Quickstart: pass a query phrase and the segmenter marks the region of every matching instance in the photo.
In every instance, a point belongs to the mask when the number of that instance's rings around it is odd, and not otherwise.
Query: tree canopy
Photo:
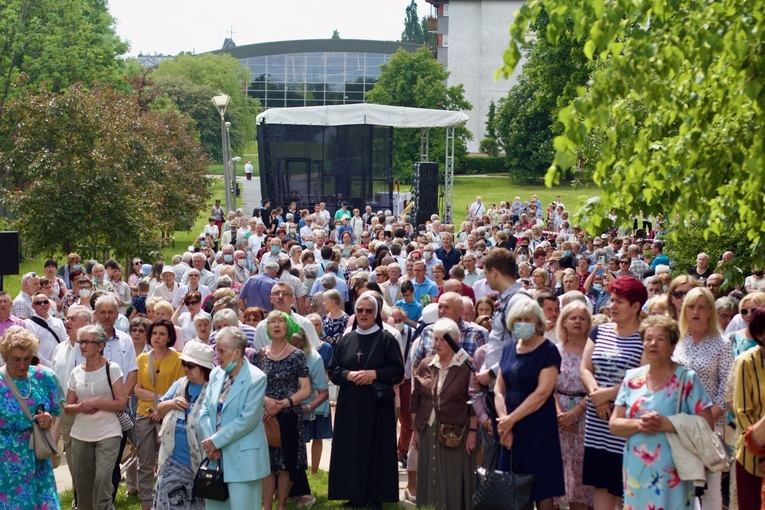
[[[464,87],[460,84],[448,88],[445,83],[449,73],[436,61],[428,47],[421,47],[414,54],[401,49],[395,52],[388,63],[381,65],[381,74],[373,89],[367,95],[367,102],[388,105],[446,110],[468,110],[472,108],[470,104],[464,97]],[[394,174],[397,178],[410,181],[413,173],[412,165],[420,159],[420,143],[419,130],[407,129],[395,129],[394,134]],[[430,160],[443,164],[445,157],[445,132],[443,128],[431,128],[430,133]],[[473,137],[465,127],[458,127],[455,131],[456,136],[455,153],[456,166],[467,153],[465,142]]]
[[[227,54],[206,53],[199,55],[182,54],[171,60],[163,60],[152,75],[158,87],[166,87],[169,96],[176,104],[180,110],[188,114],[197,121],[196,128],[199,130],[205,151],[210,157],[221,158],[219,114],[210,99],[220,92],[229,95],[231,99],[226,111],[226,120],[231,122],[231,142],[233,154],[241,152],[246,143],[255,139],[256,129],[255,118],[262,111],[259,100],[247,96],[241,92],[251,79],[249,70],[236,59]],[[179,97],[192,84],[206,87],[206,91],[215,92],[205,99],[199,95],[202,89],[193,89],[194,100]],[[211,123],[204,108],[208,108],[216,115],[217,120]],[[171,85],[177,78],[179,83]]]
[[[744,231],[757,252],[763,253],[762,235],[765,230],[763,188],[765,160],[765,93],[763,89],[765,12],[758,3],[733,0],[665,1],[595,0],[534,0],[524,3],[511,27],[511,40],[500,74],[509,75],[520,59],[520,48],[535,21],[545,10],[551,19],[545,35],[549,41],[556,41],[565,30],[567,18],[573,19],[573,34],[584,40],[584,54],[597,65],[588,86],[579,88],[577,97],[558,114],[564,130],[554,141],[556,152],[545,182],[553,184],[562,170],[574,165],[578,152],[593,134],[601,139],[597,151],[590,151],[594,160],[593,178],[603,191],[586,205],[584,218],[592,228],[604,226],[608,210],[614,210],[621,220],[639,212],[684,220],[693,217],[706,234],[719,234],[728,229]]]
[[[418,9],[416,0],[411,0],[410,4],[406,7],[406,11],[404,23],[404,29],[401,36],[401,42],[410,42],[424,44],[428,44],[429,34],[426,16],[421,19],[418,16]]]
[[[568,20],[565,31],[552,43],[545,36],[549,22],[547,14],[543,9],[531,25],[536,37],[528,39],[522,48],[527,57],[517,82],[500,102],[493,125],[496,138],[505,153],[506,163],[511,177],[519,181],[541,182],[554,156],[553,139],[563,128],[557,121],[558,112],[577,95],[577,88],[586,85],[589,74],[587,60],[582,50],[584,44],[572,34],[571,28],[572,22]]]
[[[94,85],[89,89],[77,84],[58,94],[44,91],[22,93],[9,102],[5,111],[6,120],[0,128],[0,138],[12,140],[11,148],[0,153],[0,177],[11,224],[22,232],[24,243],[33,255],[80,250],[85,254],[110,252],[117,257],[153,254],[161,248],[160,232],[186,229],[193,225],[200,207],[210,196],[205,175],[207,161],[192,130],[189,117],[172,109],[152,110],[153,97],[144,95],[147,85],[140,76],[133,84],[135,92],[124,94],[107,85]]]
[[[0,3],[0,105],[4,104],[9,97],[25,89],[43,87],[56,93],[78,82],[90,83],[98,81],[121,85],[122,63],[116,58],[128,51],[128,45],[117,36],[114,29],[114,20],[109,13],[106,2],[102,0],[6,0]]]

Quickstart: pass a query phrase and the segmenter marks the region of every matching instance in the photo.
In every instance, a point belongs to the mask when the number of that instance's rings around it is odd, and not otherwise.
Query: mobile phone
[[[459,250],[462,256],[464,256],[465,255],[467,251],[466,248],[460,248]]]
[[[529,279],[523,279],[521,280],[522,284],[526,285],[530,285],[531,284],[531,280]]]
[[[598,263],[601,264],[605,264],[606,262],[606,257],[604,256],[600,256],[598,259]]]
[[[204,247],[205,245],[206,247],[206,242],[204,241],[200,241],[200,246]]]

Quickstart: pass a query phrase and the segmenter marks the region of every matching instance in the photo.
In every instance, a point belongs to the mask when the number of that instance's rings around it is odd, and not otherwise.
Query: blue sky
[[[128,55],[147,54],[175,54],[181,51],[200,53],[220,48],[232,29],[233,39],[239,45],[281,40],[329,38],[335,28],[343,39],[399,40],[402,31],[406,8],[411,0],[292,0],[270,1],[220,0],[213,2],[206,0],[109,0],[110,13],[117,19],[117,33],[132,44]],[[431,5],[422,0],[417,0],[420,18],[429,13]]]

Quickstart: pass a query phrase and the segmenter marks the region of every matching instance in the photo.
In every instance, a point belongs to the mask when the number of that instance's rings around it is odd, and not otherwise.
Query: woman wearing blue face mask
[[[609,305],[611,297],[608,291],[608,284],[613,278],[612,273],[605,268],[605,264],[597,264],[585,281],[583,288],[585,295],[593,303],[593,314],[601,313],[601,309]]]
[[[500,437],[501,447],[497,469],[535,475],[537,480],[532,490],[532,497],[539,510],[552,510],[554,497],[565,495],[563,467],[558,431],[557,413],[553,393],[561,365],[561,356],[555,345],[543,337],[546,327],[546,320],[542,310],[535,300],[528,299],[516,303],[507,314],[506,325],[519,341],[506,343],[503,350],[495,388],[495,403],[498,415],[497,429]],[[510,448],[515,461],[511,460]]]

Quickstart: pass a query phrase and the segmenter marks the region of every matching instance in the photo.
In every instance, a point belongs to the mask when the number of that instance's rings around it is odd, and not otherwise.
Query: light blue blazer
[[[199,428],[203,439],[211,438],[215,446],[222,451],[222,467],[225,482],[245,482],[259,480],[271,473],[268,446],[262,421],[267,377],[260,369],[251,364],[245,359],[223,405],[220,428],[216,433],[217,419],[217,407],[226,373],[217,366],[211,373],[206,392],[205,404],[200,413]]]

